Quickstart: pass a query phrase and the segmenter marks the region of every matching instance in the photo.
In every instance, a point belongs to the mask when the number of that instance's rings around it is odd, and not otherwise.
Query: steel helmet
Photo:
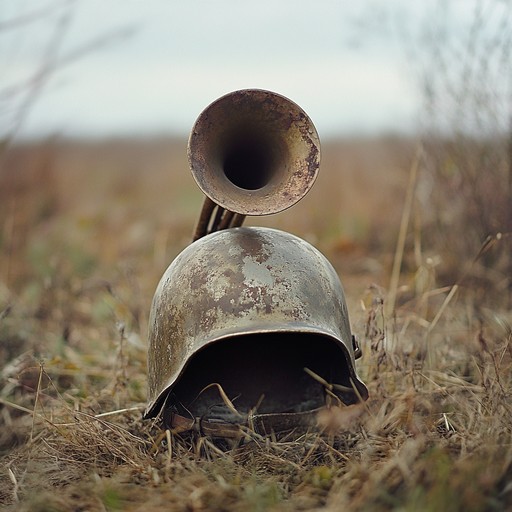
[[[148,369],[149,401],[145,414],[146,418],[155,417],[165,407],[180,407],[192,416],[208,414],[219,400],[218,396],[200,405],[198,395],[207,395],[214,388],[221,388],[238,411],[245,413],[256,409],[262,413],[298,413],[325,405],[325,386],[344,403],[355,403],[368,397],[368,390],[356,373],[355,358],[359,350],[351,333],[348,314],[342,285],[332,265],[316,248],[294,235],[271,228],[239,227],[215,232],[201,238],[184,249],[169,266],[160,281],[152,302],[149,324]]]

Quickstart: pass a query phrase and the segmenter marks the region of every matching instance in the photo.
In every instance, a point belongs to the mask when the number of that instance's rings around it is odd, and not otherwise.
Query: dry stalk
[[[386,318],[390,318],[394,311],[398,287],[406,237],[416,188],[418,170],[423,156],[423,147],[420,145],[417,149],[416,154],[410,169],[409,178],[399,231],[392,271],[390,281],[388,297],[385,306],[385,314]]]
[[[18,490],[19,492],[19,486],[18,482],[14,473],[10,467],[7,468],[7,469],[9,477],[13,485],[13,491],[12,491],[14,503],[19,501]]]
[[[30,443],[32,443],[34,439],[34,433],[36,417],[37,417],[36,412],[39,400],[39,398],[43,373],[43,365],[44,364],[40,363],[40,367],[37,386],[35,395],[35,399],[33,412],[32,417],[32,426],[30,436]]]
[[[243,417],[243,415],[237,411],[234,405],[225,392],[222,386],[218,383],[211,383],[203,388],[199,393],[198,397],[203,393],[210,388],[215,387],[217,388],[221,397],[223,401],[230,411],[239,416],[239,417]]]

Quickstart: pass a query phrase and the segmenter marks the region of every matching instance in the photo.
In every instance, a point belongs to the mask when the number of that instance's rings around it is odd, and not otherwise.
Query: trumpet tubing
[[[216,100],[200,114],[191,132],[188,147],[188,157],[192,173],[198,185],[207,197],[195,233],[195,239],[215,230],[241,225],[246,215],[265,215],[279,212],[288,208],[301,199],[311,188],[317,176],[320,160],[320,144],[317,132],[311,120],[299,106],[283,96],[265,90],[248,89],[233,92]]]

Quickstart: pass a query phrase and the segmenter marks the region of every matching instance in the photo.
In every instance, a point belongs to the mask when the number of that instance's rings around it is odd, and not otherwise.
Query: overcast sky
[[[350,0],[259,0],[255,3],[238,0],[0,0],[0,137],[18,128],[19,136],[47,135],[52,134],[102,136],[119,134],[188,133],[201,110],[220,95],[241,88],[262,88],[281,93],[298,103],[312,118],[321,136],[343,133],[372,133],[414,130],[422,105],[414,64],[406,48],[409,25],[424,16],[424,0]]]

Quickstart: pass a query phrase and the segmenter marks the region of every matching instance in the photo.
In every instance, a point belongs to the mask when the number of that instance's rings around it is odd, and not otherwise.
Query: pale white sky
[[[18,127],[18,136],[46,135],[50,134],[104,136],[119,134],[188,133],[200,111],[216,98],[235,89],[255,87],[269,89],[287,96],[303,107],[313,120],[322,137],[342,133],[371,133],[414,130],[420,110],[421,100],[415,68],[406,47],[411,23],[421,22],[425,3],[421,0],[351,0],[261,0],[254,2],[239,0],[2,0],[0,11],[0,138]],[[36,75],[47,64],[55,66],[51,74]],[[18,124],[20,110],[24,113],[23,122]],[[33,21],[22,20],[33,12]]]

